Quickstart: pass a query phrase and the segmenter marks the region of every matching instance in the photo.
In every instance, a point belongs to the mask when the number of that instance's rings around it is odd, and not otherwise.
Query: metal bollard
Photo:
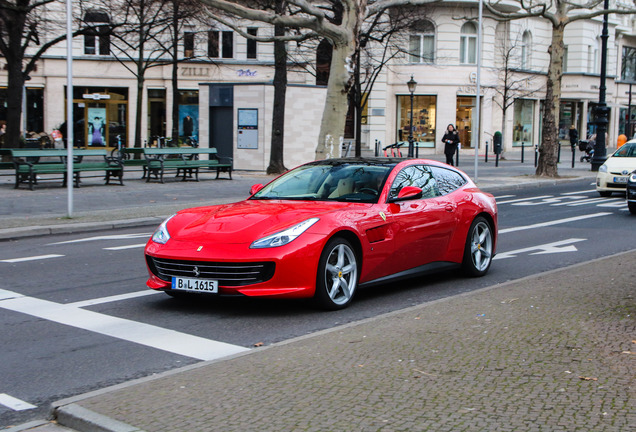
[[[489,162],[488,161],[488,149],[489,151],[488,141],[486,141],[485,146],[485,163]]]
[[[525,150],[524,152],[525,147],[525,143],[523,141],[521,144],[521,162],[523,165],[524,161],[524,156]]]
[[[535,154],[534,167],[536,168],[538,164],[538,144],[535,144]]]
[[[571,146],[572,152],[572,158],[571,167],[574,168],[575,168],[575,157],[576,149],[575,145],[573,145]]]
[[[558,146],[557,164],[558,163],[560,163],[561,153],[561,144],[559,141]]]
[[[380,145],[378,140],[376,138],[375,143],[375,157],[378,157],[379,155],[379,145]]]

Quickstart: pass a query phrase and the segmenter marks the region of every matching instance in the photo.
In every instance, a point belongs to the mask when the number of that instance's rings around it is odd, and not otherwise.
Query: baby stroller
[[[579,140],[579,151],[586,153],[579,158],[581,162],[585,161],[590,163],[594,154],[594,149],[595,141],[591,139],[587,140]]]

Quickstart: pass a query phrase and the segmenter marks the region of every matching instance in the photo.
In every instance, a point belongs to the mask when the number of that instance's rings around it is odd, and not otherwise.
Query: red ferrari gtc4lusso
[[[284,298],[313,298],[326,309],[339,309],[348,306],[359,287],[375,284],[385,284],[398,279],[420,275],[428,272],[460,267],[470,276],[482,276],[488,271],[495,253],[497,238],[497,209],[494,197],[479,190],[465,173],[437,161],[418,159],[324,159],[302,165],[263,185],[253,185],[250,198],[237,203],[185,209],[165,220],[147,243],[145,253],[149,274],[147,286],[173,296],[198,294],[260,296]]]

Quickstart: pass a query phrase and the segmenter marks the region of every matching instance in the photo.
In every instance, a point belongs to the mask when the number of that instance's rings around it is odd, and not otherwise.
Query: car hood
[[[344,208],[349,209],[353,207],[368,207],[368,204],[333,202],[262,200],[248,200],[231,204],[186,209],[181,211],[169,221],[168,228],[171,238],[178,241],[189,241],[233,244],[250,243],[267,235],[278,232],[313,217],[323,218],[327,215],[334,219]],[[325,224],[317,224],[311,228],[315,233],[319,226]]]
[[[605,163],[608,168],[608,172],[621,173],[624,171],[628,171],[630,173],[636,169],[636,158],[630,157],[610,157]]]

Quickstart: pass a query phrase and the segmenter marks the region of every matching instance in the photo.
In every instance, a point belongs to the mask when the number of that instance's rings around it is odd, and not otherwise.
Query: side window
[[[435,178],[437,186],[439,189],[439,194],[444,195],[448,194],[454,191],[467,183],[466,179],[458,173],[454,171],[445,168],[437,167],[432,167],[433,174]]]
[[[433,175],[431,167],[423,165],[414,165],[405,168],[398,173],[391,187],[389,194],[389,198],[393,198],[397,197],[400,190],[404,187],[409,186],[413,186],[421,188],[423,192],[422,198],[432,198],[440,195],[435,177]]]

